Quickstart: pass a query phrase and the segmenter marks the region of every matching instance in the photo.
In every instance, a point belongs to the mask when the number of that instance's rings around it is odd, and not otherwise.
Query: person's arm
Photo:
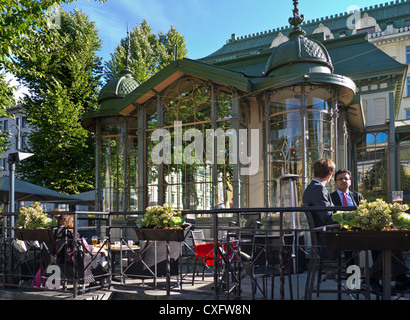
[[[321,192],[311,198],[310,202],[310,206],[326,207],[330,207],[334,206],[332,201],[330,195],[327,190],[323,187],[322,189],[321,187]],[[322,226],[323,225],[335,224],[335,221],[332,219],[333,211],[318,211],[316,212],[312,212],[312,214],[316,214],[317,217],[320,221]]]

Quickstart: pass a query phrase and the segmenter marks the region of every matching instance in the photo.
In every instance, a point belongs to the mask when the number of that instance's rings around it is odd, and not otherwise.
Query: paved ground
[[[197,276],[193,286],[191,276],[184,279],[182,283],[182,289],[176,278],[171,278],[171,287],[170,294],[167,296],[166,284],[166,280],[162,278],[158,280],[155,288],[152,280],[146,280],[143,287],[142,280],[137,280],[127,279],[124,284],[118,281],[113,281],[110,288],[103,288],[79,294],[75,299],[71,292],[51,291],[26,288],[16,288],[0,289],[0,299],[3,300],[167,300],[171,301],[182,300],[191,300],[208,301],[215,300],[215,297],[222,301],[231,300],[235,301],[244,300],[263,300],[264,297],[259,289],[253,298],[252,293],[252,282],[249,276],[244,277],[241,282],[240,295],[238,290],[230,292],[222,292],[219,296],[215,296],[213,278],[212,274],[208,274],[202,282],[202,276]],[[292,274],[291,287],[293,296],[290,295],[290,289],[288,276],[285,277],[284,294],[284,300],[301,300],[305,299],[305,290],[306,272],[299,274]],[[331,300],[335,301],[339,299],[336,293],[320,293],[319,295],[313,294],[312,300]],[[366,300],[363,293],[354,293],[350,294],[342,294],[340,298],[343,300]],[[273,287],[274,293],[273,300],[280,300],[280,284],[279,277],[275,277]],[[327,280],[321,283],[320,288],[326,290],[335,290],[337,286],[336,282],[332,280]],[[397,295],[392,295],[392,300],[406,300],[410,298],[410,293],[403,296]],[[268,299],[271,299],[271,282],[269,279],[268,284]],[[371,294],[369,299],[374,300],[381,298]],[[260,278],[257,282],[262,289],[262,283]],[[342,284],[347,283],[343,280]],[[391,286],[394,287],[394,281]]]

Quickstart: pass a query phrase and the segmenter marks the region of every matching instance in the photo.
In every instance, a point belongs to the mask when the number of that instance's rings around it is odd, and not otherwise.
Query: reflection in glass
[[[96,187],[100,189],[102,196],[102,211],[124,211],[137,210],[138,206],[138,200],[136,194],[136,189],[138,185],[138,161],[137,118],[119,118],[107,118],[101,119],[99,123],[100,127],[100,172],[100,185]]]
[[[233,191],[232,186],[233,168],[229,161],[230,154],[229,147],[230,134],[228,130],[232,128],[232,91],[222,87],[215,87],[198,79],[184,78],[175,82],[161,94],[161,112],[163,120],[162,126],[158,121],[157,110],[151,106],[152,114],[148,114],[146,135],[147,151],[146,163],[148,184],[148,205],[168,203],[179,209],[211,209],[213,205],[217,207],[233,206]],[[152,133],[158,126],[166,130],[170,136],[171,161],[160,165],[153,163],[151,155],[158,141],[151,141]],[[214,159],[208,159],[207,154],[212,146],[207,146],[206,138],[209,131],[213,131],[220,128],[225,134],[221,149],[215,152],[225,160],[225,163],[214,163],[217,171],[215,182],[212,175]],[[241,110],[241,116],[246,124],[250,115],[245,111]],[[215,90],[215,103],[212,103],[211,90]],[[212,109],[215,104],[215,121],[213,123]],[[246,189],[245,183],[242,189]],[[216,187],[213,195],[214,186]],[[163,199],[158,198],[162,195]]]
[[[279,206],[280,192],[279,178],[286,174],[294,174],[302,176],[305,168],[306,177],[310,179],[313,175],[312,168],[315,161],[324,157],[334,159],[334,127],[332,127],[332,120],[331,111],[333,103],[332,96],[332,90],[326,87],[310,85],[303,86],[299,85],[284,88],[273,91],[269,101],[269,109],[270,113],[268,150],[269,154],[269,166],[270,206]],[[303,193],[301,179],[298,184],[299,201]],[[307,165],[304,169],[304,139],[306,143],[306,151]],[[304,116],[306,120],[306,133],[303,132],[303,126]]]
[[[366,134],[366,139],[359,144],[357,151],[357,179],[358,191],[362,193],[364,197],[370,201],[373,201],[379,198],[388,201],[389,170],[388,143],[388,133],[379,131]]]

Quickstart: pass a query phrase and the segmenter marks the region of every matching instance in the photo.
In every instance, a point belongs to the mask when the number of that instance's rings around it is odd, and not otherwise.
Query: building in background
[[[100,93],[98,110],[84,115],[82,126],[96,134],[96,209],[104,211],[141,211],[151,204],[173,203],[176,208],[191,210],[212,209],[222,204],[234,208],[283,206],[282,178],[289,174],[299,175],[298,188],[299,198],[312,175],[313,163],[320,158],[327,157],[333,159],[339,168],[348,168],[354,172],[354,187],[364,193],[369,200],[376,197],[389,199],[391,190],[400,189],[404,182],[398,163],[410,129],[398,122],[398,117],[405,113],[407,94],[405,83],[409,66],[398,55],[393,57],[370,41],[370,34],[379,34],[379,40],[390,32],[392,39],[400,33],[396,44],[406,51],[407,20],[410,15],[410,1],[400,1],[304,22],[294,1],[294,15],[289,26],[241,37],[232,36],[223,47],[206,57],[196,60],[184,59],[175,61],[143,83],[138,83],[126,72],[118,78],[107,83]],[[207,134],[219,130],[225,133],[224,140],[209,153]]]
[[[100,109],[94,114],[88,114],[83,125],[97,134],[97,188],[100,192],[97,201],[99,210],[137,210],[154,203],[175,202],[178,207],[206,209],[220,205],[228,206],[276,206],[280,193],[280,176],[289,173],[301,175],[300,189],[311,176],[309,166],[317,156],[331,156],[340,167],[346,167],[354,172],[353,186],[371,200],[377,198],[389,199],[390,191],[400,189],[405,191],[405,197],[410,194],[410,74],[408,68],[410,61],[410,0],[400,0],[305,21],[300,25],[308,39],[321,45],[306,47],[305,53],[312,56],[320,54],[322,44],[328,53],[334,73],[351,79],[355,85],[355,96],[349,104],[329,107],[322,105],[320,115],[306,120],[311,135],[318,143],[308,145],[310,137],[303,143],[302,125],[303,113],[295,105],[288,110],[269,110],[266,104],[270,96],[279,90],[266,69],[270,60],[278,50],[283,51],[295,26],[283,26],[253,34],[238,37],[234,33],[220,49],[197,61],[186,59],[160,72],[143,84],[139,84],[129,77],[122,77],[106,85],[100,94]],[[238,129],[242,126],[259,129],[261,133],[260,168],[257,175],[243,177],[230,166],[206,167],[152,166],[139,148],[152,148],[147,137],[161,123],[163,128],[172,129],[176,111],[183,112],[184,104],[190,105],[193,112],[191,126],[201,131],[211,128]],[[202,92],[199,98],[215,113],[205,116],[197,106],[193,107],[192,98]],[[20,124],[20,131],[14,127],[11,143],[16,145],[16,135],[23,144],[24,134]],[[158,98],[162,93],[164,98],[185,96],[184,100],[170,101]],[[276,56],[275,65],[286,63],[286,52],[282,57]],[[0,123],[12,126],[11,119],[3,118]],[[338,127],[334,132],[325,130],[336,123]],[[219,116],[214,112],[219,109],[227,114]],[[319,108],[319,103],[315,100],[313,109]],[[271,86],[263,85],[270,78]],[[292,98],[300,99],[300,93]],[[234,107],[237,100],[241,105]]]
[[[362,192],[370,200],[377,198],[389,199],[389,191],[397,189],[405,191],[405,196],[410,202],[410,152],[408,139],[410,108],[410,72],[407,68],[403,74],[402,68],[410,63],[410,0],[388,2],[351,11],[305,21],[301,26],[308,36],[320,36],[324,44],[331,52],[335,72],[349,76],[357,86],[356,102],[360,103],[365,122],[365,131],[362,136],[354,137],[352,153],[348,165],[355,173],[354,187]],[[244,67],[242,62],[262,54],[269,48],[274,49],[287,40],[292,27],[283,26],[275,29],[238,37],[234,33],[223,47],[201,60],[206,63],[235,69],[251,75],[255,74],[252,69]],[[377,72],[378,67],[374,57],[381,54],[375,48],[369,47],[367,51],[361,52],[345,48],[332,55],[332,47],[346,39],[346,45],[352,36],[367,35],[368,42],[396,60],[399,64],[389,61],[383,67],[389,72]],[[368,70],[363,73],[364,65],[368,65]],[[400,81],[396,76],[403,77]]]
[[[10,144],[10,148],[6,152],[1,155],[0,166],[0,176],[9,176],[8,158],[8,154],[23,150],[27,145],[29,132],[33,129],[27,124],[22,108],[17,104],[16,106],[8,109],[8,112],[14,117],[0,117],[0,130],[9,132],[10,139],[9,140]]]

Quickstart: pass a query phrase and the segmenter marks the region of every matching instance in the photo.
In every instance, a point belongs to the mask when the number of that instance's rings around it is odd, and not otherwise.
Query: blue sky
[[[110,60],[110,56],[122,38],[126,37],[127,22],[130,30],[134,25],[146,19],[154,32],[167,32],[172,24],[183,37],[184,35],[188,51],[188,57],[192,59],[202,58],[222,47],[234,32],[238,36],[247,35],[288,25],[288,18],[292,15],[293,1],[287,0],[168,0],[109,0],[105,3],[93,0],[79,0],[64,8],[69,11],[76,7],[85,12],[96,25],[103,43],[103,47],[100,56],[106,61]],[[338,1],[310,0],[300,0],[299,5],[300,11],[305,17],[305,21],[348,11],[352,8],[362,8],[383,3],[383,1],[361,0]]]

